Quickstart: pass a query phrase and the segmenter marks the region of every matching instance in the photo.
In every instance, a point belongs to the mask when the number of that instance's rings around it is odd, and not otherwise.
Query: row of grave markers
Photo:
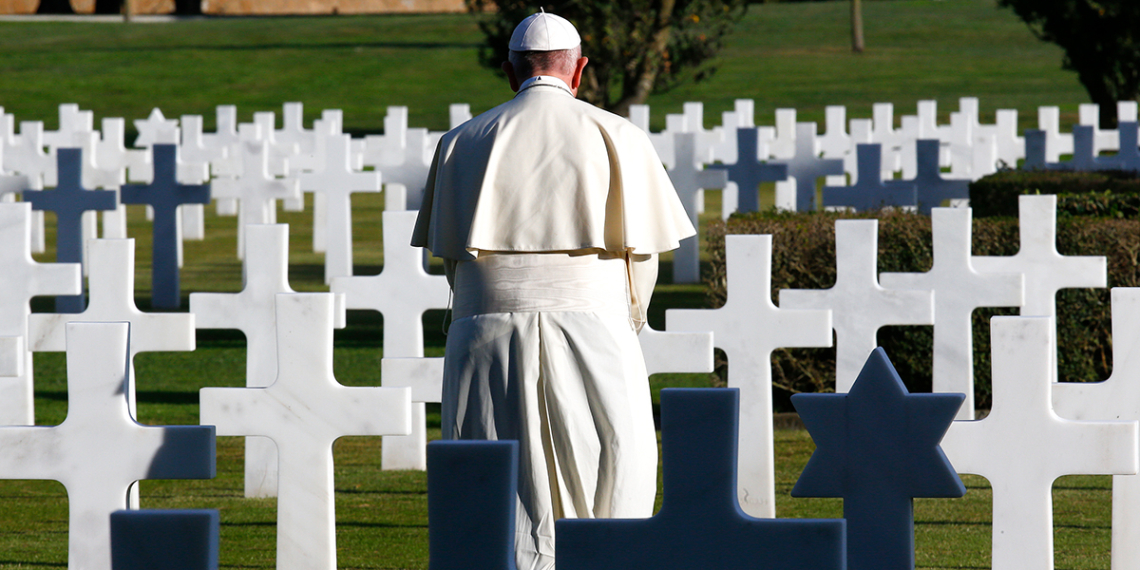
[[[876,220],[837,221],[837,281],[829,291],[781,291],[779,309],[771,304],[769,295],[771,242],[770,236],[730,236],[727,242],[728,302],[719,310],[667,310],[668,332],[646,331],[642,338],[650,373],[711,370],[711,346],[723,349],[730,359],[729,384],[741,390],[740,464],[738,498],[745,511],[755,516],[774,517],[774,479],[771,422],[770,352],[776,348],[791,346],[830,346],[833,329],[837,339],[837,389],[847,391],[880,326],[933,323],[935,329],[935,389],[968,395],[960,420],[972,418],[972,353],[968,317],[973,308],[984,306],[1021,306],[1023,316],[1052,317],[1055,290],[1065,287],[1104,287],[1104,258],[1064,258],[1055,251],[1055,198],[1050,196],[1021,197],[1021,251],[1007,259],[971,257],[969,209],[934,209],[934,268],[924,275],[876,275]],[[299,341],[280,337],[326,326],[283,326],[279,293],[288,296],[286,228],[278,225],[250,225],[246,247],[263,254],[245,257],[246,288],[239,294],[191,294],[191,314],[145,314],[133,304],[133,241],[99,239],[89,242],[91,301],[82,314],[28,314],[27,299],[37,294],[75,293],[80,273],[75,264],[35,264],[30,257],[31,216],[28,204],[0,204],[0,224],[9,245],[5,276],[7,330],[23,331],[4,338],[4,362],[11,364],[3,392],[20,396],[4,401],[27,404],[13,412],[31,423],[31,351],[64,350],[63,332],[72,321],[126,321],[135,332],[128,354],[157,350],[193,350],[194,327],[240,328],[249,338],[247,384],[251,390],[269,390],[283,381],[278,362],[304,353],[299,348],[284,356],[275,348]],[[376,280],[360,289],[329,297],[328,329],[343,325],[343,306],[371,293],[392,332],[413,342],[402,350],[394,339],[384,339],[383,386],[407,388],[407,429],[384,432],[392,436],[424,427],[411,404],[439,400],[441,373],[438,359],[422,359],[422,310],[445,306],[423,294],[429,282],[442,283],[443,277],[423,274],[421,255],[407,244],[415,212],[385,212],[386,267],[379,276],[349,278]],[[282,490],[300,479],[305,485],[322,483],[285,470],[300,469],[295,454],[273,458],[277,445],[250,445],[247,454],[247,495],[278,496],[283,513],[293,513],[293,498]],[[1117,353],[1111,387],[1139,375],[1133,358],[1140,335],[1135,330],[1140,304],[1133,290],[1114,290],[1114,335]],[[255,401],[226,405],[216,415],[207,411],[212,392],[203,393],[203,423],[226,426],[225,411],[240,408],[246,412],[230,435],[283,438]],[[1045,390],[1056,380],[1055,339],[1035,340],[1048,381],[1018,390]],[[401,458],[422,469],[423,435],[411,439],[405,456],[385,451],[385,467],[396,467]],[[1086,403],[1073,413],[1099,415],[1106,407]],[[1053,417],[1048,396],[1032,392],[1042,404],[1046,418]],[[133,410],[133,382],[124,389],[126,410]],[[996,388],[994,401],[1025,397]],[[949,447],[967,457],[977,442]],[[1022,450],[1022,454],[1051,452],[1056,442],[1045,442],[1039,450]],[[1111,403],[1127,406],[1140,398],[1117,396]],[[305,334],[307,346],[324,346],[325,341]],[[314,440],[306,444],[310,455],[324,443]],[[980,458],[974,464],[979,471],[993,467]],[[282,515],[287,523],[300,525],[295,514]],[[982,425],[1014,430],[994,420]],[[993,433],[982,429],[981,442],[993,438]],[[1014,458],[1008,450],[990,460]],[[320,400],[321,396],[305,393],[304,401]],[[304,354],[314,362],[322,362],[320,355]],[[1129,519],[1120,528],[1140,527]],[[311,521],[332,521],[326,514]],[[321,426],[332,420],[314,419]]]

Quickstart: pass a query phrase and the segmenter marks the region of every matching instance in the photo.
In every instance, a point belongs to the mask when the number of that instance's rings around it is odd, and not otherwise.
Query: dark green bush
[[[1104,205],[1100,210],[1094,207],[1094,211],[1135,211],[1137,202],[1140,198],[1140,178],[1136,173],[1119,171],[1077,172],[1034,170],[1030,171],[1008,170],[984,177],[970,184],[970,203],[975,217],[980,218],[1000,216],[1016,217],[1018,212],[1018,196],[1025,194],[1051,194],[1067,196],[1099,194]],[[1058,210],[1060,216],[1067,214],[1082,215],[1089,205],[1081,200],[1071,201],[1067,199],[1059,199]]]
[[[725,298],[724,234],[773,234],[772,295],[775,304],[780,289],[830,288],[835,283],[835,219],[879,218],[879,272],[926,272],[932,267],[931,218],[917,214],[881,212],[853,214],[823,213],[795,214],[749,214],[709,225],[708,242],[712,257],[711,270],[706,276],[712,306],[721,306]],[[1058,293],[1059,374],[1062,381],[1093,381],[1105,379],[1111,373],[1110,296],[1108,289],[1068,289]],[[1057,251],[1066,256],[1102,255],[1108,258],[1108,287],[1140,287],[1140,220],[1067,217],[1058,219]],[[834,391],[835,349],[781,349],[773,353],[773,378],[778,404],[793,393]],[[911,391],[931,390],[932,327],[897,326],[880,329],[878,339]],[[975,397],[978,408],[990,407],[990,367],[989,318],[996,314],[1018,314],[1016,309],[980,309],[974,312]],[[973,255],[1014,255],[1019,248],[1017,219],[1009,218],[974,219]]]

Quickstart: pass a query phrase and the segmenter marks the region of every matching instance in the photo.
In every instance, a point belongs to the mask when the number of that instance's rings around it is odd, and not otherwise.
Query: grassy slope
[[[324,108],[343,108],[349,130],[380,131],[384,105],[410,105],[412,125],[445,128],[447,103],[468,101],[477,113],[508,95],[494,75],[473,65],[479,36],[471,20],[463,15],[211,20],[162,25],[0,24],[0,104],[23,120],[43,120],[54,129],[57,103],[77,102],[101,116],[143,117],[157,104],[169,115],[204,114],[210,129],[215,104],[237,104],[244,121],[255,111],[278,110],[282,101],[304,100],[310,121]],[[901,1],[865,3],[869,52],[859,57],[847,52],[845,2],[753,6],[726,50],[719,73],[709,81],[653,96],[654,120],[660,127],[664,112],[678,112],[684,100],[705,100],[708,125],[739,96],[756,99],[758,121],[770,123],[775,107],[795,106],[806,120],[821,120],[825,104],[847,104],[850,116],[869,116],[871,102],[894,101],[897,113],[911,112],[917,99],[937,98],[944,118],[962,95],[980,95],[984,114],[998,107],[1019,107],[1025,127],[1032,122],[1036,105],[1060,104],[1070,122],[1085,97],[1072,74],[1059,70],[1059,50],[1034,41],[1020,23],[985,0],[956,0],[952,2]],[[343,438],[336,446],[339,558],[344,568],[425,568],[427,530],[423,473],[379,472],[376,438]],[[241,499],[241,441],[235,438],[219,439],[218,477],[210,481],[144,482],[143,507],[221,508],[223,567],[273,567],[275,502]],[[143,354],[137,360],[141,421],[154,424],[196,423],[198,388],[241,385],[244,354],[241,334],[201,330],[195,353]],[[0,482],[0,568],[49,568],[66,564],[66,498],[57,482]],[[918,567],[988,567],[990,493],[985,480],[970,476],[965,500],[916,500]],[[1063,478],[1055,488],[1058,568],[1107,568],[1109,510],[1108,478]],[[182,291],[235,291],[240,288],[240,266],[234,257],[234,218],[207,217],[209,240],[187,243]],[[378,382],[380,318],[359,312],[350,316],[350,328],[336,333],[335,373],[344,384],[369,385]],[[813,448],[804,432],[780,432],[776,436],[780,516],[841,516],[841,502],[831,499],[792,499],[786,495]],[[383,263],[379,218],[382,196],[359,196],[354,200],[357,274],[376,273]],[[61,354],[36,356],[38,423],[54,425],[66,417],[66,388]],[[310,252],[307,216],[281,213],[280,221],[291,223],[291,280],[296,290],[321,290],[321,257]],[[700,286],[659,285],[650,321],[661,328],[664,308],[705,304]],[[149,288],[149,231],[138,209],[133,209],[130,232],[138,240],[137,279],[140,306],[146,307]],[[438,314],[428,313],[425,328],[429,355],[443,354]],[[700,375],[654,377],[654,386],[705,384]],[[709,212],[719,211],[716,194],[709,196]]]

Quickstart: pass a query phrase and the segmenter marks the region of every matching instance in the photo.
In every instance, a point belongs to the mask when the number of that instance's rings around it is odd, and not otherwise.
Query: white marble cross
[[[43,143],[53,150],[72,146],[76,135],[88,134],[94,132],[94,111],[82,111],[78,104],[71,103],[59,104],[59,127],[57,131],[44,131]]]
[[[1140,420],[1140,288],[1113,288],[1112,293],[1112,333],[1113,355],[1111,376],[1102,382],[1061,382],[1052,384],[1052,399],[1055,413],[1060,417],[1080,421],[1121,420]],[[1113,477],[1112,496],[1112,544],[1111,553],[1113,570],[1140,568],[1140,507],[1140,475],[1117,475]]]
[[[933,242],[933,266],[927,273],[881,273],[880,282],[883,288],[933,291],[935,304],[933,343],[933,392],[961,392],[967,396],[956,417],[962,421],[974,418],[972,313],[976,308],[1020,306],[1023,302],[1023,276],[1019,273],[981,273],[973,267],[971,253],[972,229],[970,208],[936,208],[932,210]]]
[[[385,357],[423,357],[423,314],[426,310],[447,308],[450,297],[450,289],[445,276],[428,274],[423,267],[423,249],[408,245],[418,212],[386,210],[383,214],[384,267],[379,275],[333,278],[330,291],[345,294],[347,308],[373,310],[383,314],[383,353]],[[418,442],[424,438],[424,406],[421,401],[412,404],[413,432],[410,438],[387,438],[389,451],[384,457],[391,457],[391,463],[384,463],[385,469],[418,469],[421,452]],[[407,458],[407,462],[398,462],[400,457]],[[406,451],[394,452],[398,448]]]
[[[746,513],[756,517],[771,518],[775,516],[775,491],[772,413],[771,351],[783,347],[826,347],[832,345],[832,314],[825,310],[793,310],[778,308],[772,304],[770,291],[772,235],[728,235],[726,239],[726,275],[727,299],[723,307],[716,309],[671,309],[666,311],[667,331],[712,331],[715,346],[723,350],[728,358],[728,386],[740,389],[738,492],[740,504]]]
[[[216,109],[216,133],[203,133],[203,143],[209,148],[224,148],[226,156],[211,164],[213,176],[230,177],[239,176],[242,172],[241,155],[239,146],[241,142],[238,128],[237,107],[232,105],[218,105]],[[238,214],[238,203],[236,198],[220,198],[215,195],[216,213],[221,216],[233,216]]]
[[[32,211],[29,202],[0,203],[0,243],[5,244],[0,250],[0,291],[0,337],[27,338],[30,312],[29,302],[32,297],[44,295],[75,295],[82,292],[82,281],[79,264],[43,264],[35,262],[31,256]],[[0,380],[0,425],[34,425],[32,354],[25,343],[16,354],[18,369],[15,374],[8,374]]]
[[[1078,108],[1078,122],[1080,125],[1092,127],[1094,135],[1093,140],[1093,152],[1095,156],[1105,151],[1114,151],[1119,150],[1119,142],[1118,131],[1109,129],[1103,130],[1100,127],[1100,105],[1093,103],[1080,104]]]
[[[824,158],[836,158],[840,159],[846,156],[853,147],[851,137],[847,132],[846,117],[846,106],[826,106],[825,111],[825,133],[818,140],[821,153]]]
[[[815,207],[816,182],[818,178],[830,175],[839,175],[844,173],[844,161],[837,159],[822,159],[818,157],[815,123],[797,123],[795,127],[796,135],[794,156],[788,159],[772,161],[772,164],[786,164],[788,168],[788,177],[794,180],[794,197],[777,198],[778,206],[786,209],[794,205],[795,211],[804,212],[813,211]]]
[[[179,164],[177,182],[192,185],[207,183],[210,179],[210,166],[223,161],[228,155],[228,148],[224,146],[209,146],[203,140],[203,118],[199,115],[182,115],[181,120],[181,144],[179,148]],[[182,238],[188,240],[204,240],[204,204],[185,204],[180,206]]]
[[[275,301],[277,293],[294,293],[288,282],[288,224],[252,224],[247,227],[246,254],[243,265],[243,290],[239,293],[190,293],[190,312],[194,314],[196,327],[202,329],[236,329],[242,331],[246,341],[246,386],[251,387],[268,387],[277,376],[277,360]],[[274,497],[277,492],[277,448],[270,440],[260,437],[248,437],[245,442],[245,497]],[[345,328],[344,296],[337,295],[337,307],[334,316],[334,328]]]
[[[797,115],[795,108],[781,108],[775,110],[775,137],[770,146],[772,157],[778,159],[790,159],[796,156],[798,132],[796,119]]]
[[[270,437],[277,446],[279,459],[276,568],[280,570],[336,570],[336,558],[333,444],[341,436],[407,434],[410,430],[410,390],[406,388],[346,387],[338,383],[333,374],[334,295],[323,293],[277,295],[276,310],[278,356],[277,377],[269,387],[237,388],[205,388],[200,391],[200,423],[216,426],[218,435]]]
[[[890,325],[934,325],[934,293],[930,291],[885,289],[879,285],[877,265],[878,245],[878,220],[836,220],[835,225],[836,279],[833,288],[821,290],[781,290],[779,294],[780,306],[785,309],[811,309],[830,310],[836,337],[836,392],[845,393],[849,391],[871,352],[878,346],[877,335],[879,328]]]
[[[430,149],[428,144],[429,134],[427,129],[407,129],[404,160],[399,165],[378,166],[386,184],[397,183],[405,186],[407,193],[407,208],[417,211],[421,205],[434,150],[434,145]]]
[[[677,133],[674,140],[675,165],[668,174],[694,227],[699,228],[698,215],[703,207],[703,189],[723,189],[727,184],[727,172],[723,170],[705,169],[697,156],[696,133]],[[700,277],[699,262],[699,235],[682,240],[680,246],[674,253],[673,277],[674,283],[697,283]]]
[[[1038,128],[1045,132],[1045,156],[1046,162],[1053,163],[1059,162],[1061,155],[1072,154],[1074,149],[1073,135],[1060,133],[1060,111],[1058,106],[1038,107]]]
[[[991,320],[993,403],[990,415],[979,421],[954,421],[940,445],[957,472],[984,476],[993,487],[992,569],[996,570],[1053,569],[1053,549],[1052,484],[1057,477],[1076,474],[1136,474],[1138,466],[1138,430],[1136,422],[1082,422],[1066,420],[1054,413],[1051,394],[1053,326],[1046,317],[996,317]]]
[[[265,142],[245,142],[240,145],[242,160],[242,173],[234,179],[222,178],[216,179],[212,185],[213,197],[238,199],[240,207],[238,218],[238,251],[239,259],[244,251],[244,227],[249,224],[261,224],[272,223],[275,219],[275,200],[295,198],[301,195],[298,178],[277,178],[269,173],[269,144]]]
[[[88,241],[86,248],[90,270],[89,283],[89,302],[83,313],[34,313],[29,318],[29,349],[34,352],[58,352],[66,350],[65,331],[68,322],[130,322],[132,333],[129,361],[133,378],[133,358],[137,353],[160,351],[194,351],[196,346],[194,315],[182,313],[145,313],[137,309],[134,298],[135,240],[131,239],[101,239]],[[133,411],[135,400],[133,384],[127,397]]]
[[[44,151],[43,132],[43,123],[38,121],[26,121],[20,123],[19,144],[5,146],[4,155],[5,169],[11,172],[27,175],[29,187],[34,190],[42,190],[45,186],[52,187],[57,185],[57,163],[55,154]]]
[[[323,155],[321,168],[314,172],[299,174],[301,190],[324,195],[326,219],[322,221],[326,232],[324,279],[327,285],[333,278],[351,276],[353,272],[353,257],[351,196],[352,192],[379,192],[381,188],[381,172],[358,172],[352,167],[350,148],[351,138],[348,134],[317,137],[317,152]]]
[[[982,274],[995,273],[1021,273],[1024,277],[1024,297],[1020,312],[1020,316],[1056,317],[1055,299],[1058,291],[1065,288],[1102,288],[1107,286],[1107,259],[1102,256],[1061,256],[1056,249],[1056,195],[1021,195],[1019,199],[1019,228],[1020,246],[1017,254],[1010,257],[976,256],[971,259],[976,271]],[[1052,381],[1057,381],[1055,369]]]
[[[673,332],[659,331],[647,325],[641,329],[638,337],[648,375],[663,373],[710,373],[715,370],[713,332]]]
[[[449,128],[453,129],[461,125],[472,118],[472,114],[470,109],[470,105],[465,103],[449,104]]]
[[[90,570],[111,570],[110,514],[114,511],[138,507],[131,502],[129,489],[140,479],[207,479],[215,477],[215,439],[213,426],[143,426],[137,422],[126,396],[135,380],[127,369],[128,340],[134,342],[138,337],[126,322],[71,323],[66,326],[68,415],[59,426],[0,427],[0,479],[43,479],[60,481],[66,489],[69,514],[68,535],[68,568]]]
[[[385,387],[407,387],[411,389],[411,435],[386,435],[382,437],[381,459],[383,470],[416,470],[423,471],[427,469],[426,445],[427,441],[425,403],[441,403],[444,368],[444,359],[440,357],[429,358],[409,357],[382,357],[381,362],[381,385]]]
[[[872,142],[882,144],[882,174],[881,178],[890,179],[895,171],[901,170],[901,147],[904,141],[903,134],[894,128],[893,103],[874,103],[872,109],[873,116],[872,123]]]

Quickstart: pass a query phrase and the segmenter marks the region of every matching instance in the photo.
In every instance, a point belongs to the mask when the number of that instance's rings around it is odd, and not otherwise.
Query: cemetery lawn
[[[472,18],[460,14],[372,17],[208,19],[165,24],[0,23],[0,106],[20,120],[43,120],[49,130],[57,128],[57,104],[73,101],[103,117],[143,118],[157,105],[170,117],[201,113],[212,131],[216,104],[237,104],[242,122],[256,111],[279,111],[282,101],[303,101],[309,123],[325,108],[344,109],[346,129],[356,134],[381,131],[385,105],[409,105],[411,127],[446,128],[448,103],[467,102],[479,113],[509,95],[499,78],[474,64],[480,36]],[[943,123],[960,96],[979,96],[984,117],[997,108],[1020,108],[1022,127],[1033,125],[1037,105],[1061,105],[1063,122],[1075,122],[1077,105],[1087,99],[1072,73],[1060,70],[1060,50],[1035,40],[1020,21],[988,0],[903,0],[864,4],[868,52],[859,57],[848,52],[846,2],[753,5],[724,52],[719,73],[706,81],[652,97],[654,128],[662,128],[665,112],[680,112],[682,101],[705,101],[706,126],[713,126],[736,98],[755,98],[757,122],[770,124],[776,107],[798,107],[801,120],[822,121],[824,105],[848,104],[850,117],[869,116],[872,102],[895,102],[897,114],[912,113],[917,99],[938,99]],[[379,438],[348,437],[335,445],[339,565],[343,568],[421,569],[427,567],[426,479],[423,473],[380,471]],[[221,564],[225,568],[272,568],[275,555],[275,501],[242,499],[240,438],[218,438],[218,477],[207,481],[148,481],[141,484],[143,508],[217,508],[222,518]],[[244,385],[244,339],[239,332],[202,330],[195,352],[142,354],[136,360],[140,422],[150,424],[197,424],[200,387]],[[62,486],[54,482],[0,481],[0,568],[60,568],[67,562],[67,505]],[[983,478],[965,477],[969,492],[962,500],[916,500],[917,559],[919,568],[989,568],[991,491]],[[1066,477],[1054,486],[1057,569],[1107,568],[1109,564],[1110,478]],[[207,241],[186,243],[182,292],[240,290],[234,218],[219,218],[207,207]],[[346,385],[378,385],[382,320],[372,313],[352,312],[347,329],[336,332],[334,373]],[[794,499],[787,495],[814,447],[805,431],[781,430],[777,431],[778,511],[782,517],[838,517],[843,512],[840,500]],[[378,273],[383,263],[380,223],[383,195],[354,196],[356,274]],[[37,424],[54,425],[66,418],[67,398],[63,355],[42,353],[35,357]],[[291,284],[297,291],[324,291],[321,256],[312,253],[309,216],[282,212],[278,220],[291,224]],[[670,285],[670,257],[665,255],[649,322],[663,329],[665,308],[708,307],[703,285]],[[136,289],[139,308],[149,310],[151,232],[140,207],[130,207],[130,235],[136,239]],[[442,311],[425,315],[427,356],[443,355]],[[655,396],[664,386],[709,386],[708,375],[660,375],[651,379]],[[429,413],[429,437],[439,437],[438,407]],[[719,212],[719,196],[709,193],[707,211]],[[35,310],[50,310],[50,300],[36,299]],[[41,262],[54,259],[50,252],[36,256]]]

